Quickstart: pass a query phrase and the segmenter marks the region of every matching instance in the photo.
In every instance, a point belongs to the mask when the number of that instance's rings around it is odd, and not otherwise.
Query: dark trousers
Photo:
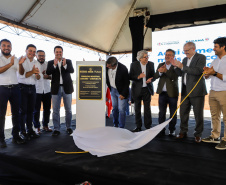
[[[33,115],[33,123],[35,128],[40,128],[40,123],[39,118],[40,120],[40,115],[41,101],[43,104],[43,118],[42,123],[44,127],[47,127],[49,122],[51,105],[51,94],[50,92],[45,94],[43,94],[45,93],[41,94],[36,93],[36,98],[35,109]]]
[[[183,134],[188,132],[188,123],[191,106],[193,106],[193,111],[195,116],[195,120],[196,122],[194,136],[197,137],[201,137],[202,135],[204,124],[203,109],[204,111],[204,102],[205,96],[198,96],[196,97],[189,97],[184,101],[180,107],[180,117],[181,121],[180,128],[180,133],[184,133]],[[181,99],[182,102],[184,98],[185,98],[187,94],[185,93],[183,93]],[[183,88],[187,88],[184,86],[183,84]],[[182,91],[185,92],[187,91]]]
[[[20,114],[20,130],[21,132],[25,132],[26,131],[25,126],[25,122],[27,127],[27,132],[31,132],[33,130],[32,127],[33,114],[35,105],[36,97],[36,90],[35,85],[28,85],[20,84],[21,93],[21,97]]]
[[[7,104],[9,100],[11,106],[12,120],[13,127],[12,132],[12,134],[14,138],[19,137],[19,114],[20,96],[20,90],[18,85],[17,85],[10,88],[2,86],[0,86],[0,140],[4,140],[5,138],[4,132],[5,124],[5,117],[7,108]]]
[[[141,128],[142,126],[141,108],[141,100],[143,100],[144,108],[144,125],[146,129],[149,129],[151,127],[152,123],[151,110],[150,108],[151,96],[147,87],[143,87],[145,88],[142,88],[140,95],[134,99],[135,109],[135,116],[136,124],[137,128]]]
[[[168,92],[161,92],[163,93],[159,94],[159,124],[163,123],[166,119],[166,115],[167,105],[169,105],[170,114],[170,118],[172,117],[175,112],[177,108],[177,105],[178,97],[169,97],[167,93]],[[174,118],[170,121],[169,125],[169,129],[171,133],[172,132],[176,129],[175,127],[177,120],[177,114],[175,114]],[[164,127],[164,129],[163,132],[165,129]]]

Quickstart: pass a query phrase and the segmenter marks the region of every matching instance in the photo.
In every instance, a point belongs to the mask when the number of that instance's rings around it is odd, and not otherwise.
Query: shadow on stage
[[[80,154],[58,154],[54,151],[75,152],[82,151],[75,146],[72,136],[67,135],[64,123],[62,124],[61,133],[58,137],[52,137],[50,133],[42,133],[40,138],[32,140],[23,145],[12,144],[11,139],[7,139],[7,148],[0,149],[0,185],[31,185],[35,184],[40,185],[73,185],[88,181],[94,185],[178,185],[176,184],[191,185],[209,184],[214,185],[225,184],[226,180],[226,173],[225,169],[226,163],[226,151],[220,151],[215,149],[216,144],[202,143],[199,144],[195,143],[193,135],[195,120],[189,119],[189,129],[188,138],[179,141],[168,136],[157,137],[140,149],[127,152],[99,158],[88,153]],[[132,130],[135,126],[134,120],[134,116],[127,116],[126,129]],[[205,121],[203,137],[209,136],[211,129],[211,121]],[[107,126],[112,126],[112,117],[106,120]],[[158,119],[153,117],[153,126],[157,125]],[[176,134],[178,134],[180,121],[178,119]],[[73,120],[73,127],[75,127],[75,120]],[[9,132],[12,130],[6,130]]]

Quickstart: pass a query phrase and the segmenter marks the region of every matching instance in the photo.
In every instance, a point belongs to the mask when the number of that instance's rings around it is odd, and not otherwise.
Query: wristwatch
[[[215,76],[216,76],[218,72],[216,72],[212,75]]]

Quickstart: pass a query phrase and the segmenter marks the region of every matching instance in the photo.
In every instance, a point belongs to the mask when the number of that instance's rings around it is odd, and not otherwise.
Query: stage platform
[[[225,169],[226,163],[226,151],[220,151],[215,149],[215,144],[201,143],[199,144],[195,143],[193,135],[195,121],[190,118],[189,125],[189,129],[188,138],[181,141],[171,138],[167,136],[157,137],[140,149],[127,152],[99,158],[88,153],[82,154],[72,154],[68,155],[62,154],[56,154],[55,151],[75,152],[80,150],[75,145],[72,137],[67,135],[65,130],[65,125],[62,123],[61,134],[57,137],[52,137],[50,133],[42,133],[40,138],[32,140],[23,145],[16,145],[11,142],[11,138],[7,139],[7,148],[0,149],[0,184],[3,185],[64,185],[74,185],[85,181],[89,181],[94,185],[175,185],[192,185],[209,184],[214,185],[225,184],[226,180],[226,173]],[[134,116],[127,116],[126,129],[132,130],[135,126]],[[205,120],[203,137],[209,136],[211,129],[211,124],[209,120]],[[112,117],[106,120],[107,126],[112,126]],[[158,123],[158,119],[153,117],[153,127]],[[178,133],[180,120],[178,120],[176,133]],[[73,120],[73,127],[75,127],[75,120]],[[6,132],[10,132],[9,128]]]

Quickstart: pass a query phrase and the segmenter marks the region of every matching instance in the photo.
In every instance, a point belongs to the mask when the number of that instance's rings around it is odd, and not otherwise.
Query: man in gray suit
[[[183,49],[186,56],[182,63],[176,60],[172,60],[172,64],[177,67],[175,70],[177,74],[182,76],[182,83],[181,100],[183,100],[196,84],[203,72],[203,68],[205,67],[206,63],[206,58],[204,55],[196,53],[196,45],[192,42],[188,42],[184,45]],[[193,106],[194,113],[196,122],[194,136],[197,143],[201,143],[201,137],[202,135],[204,122],[203,117],[204,101],[206,93],[207,94],[205,82],[204,78],[202,78],[192,93],[187,98],[182,104],[180,108],[180,116],[181,120],[180,127],[180,132],[176,139],[181,139],[187,137],[188,127],[188,123],[191,106]]]
[[[159,106],[159,124],[163,123],[166,119],[166,115],[167,105],[169,105],[170,114],[170,118],[172,117],[177,108],[178,94],[179,94],[178,87],[178,76],[174,69],[174,67],[171,63],[171,59],[175,57],[175,51],[171,49],[167,49],[165,55],[165,62],[159,64],[159,65],[154,76],[155,80],[156,79],[160,78],[158,83],[157,92],[155,93],[159,94],[159,102],[158,100]],[[169,126],[169,136],[175,136],[175,132],[176,128],[175,127],[177,120],[177,115],[175,115],[173,119],[170,121]],[[159,136],[161,136],[165,135],[165,127],[159,134]]]

